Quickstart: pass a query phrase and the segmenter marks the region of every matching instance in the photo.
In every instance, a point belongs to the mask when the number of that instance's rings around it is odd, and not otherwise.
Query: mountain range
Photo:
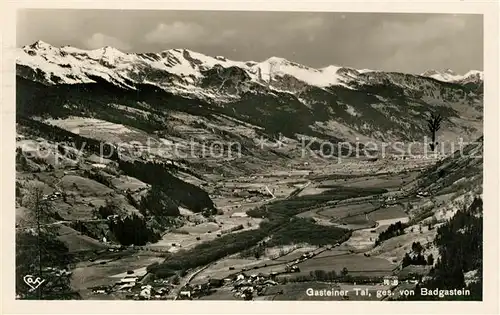
[[[92,90],[93,103],[100,103],[105,94],[133,93],[149,99],[153,94],[157,103],[164,101],[166,110],[171,104],[178,110],[187,111],[197,107],[219,112],[262,128],[270,133],[281,133],[293,138],[301,134],[323,139],[351,140],[366,139],[381,141],[421,141],[427,133],[425,120],[428,114],[439,113],[445,118],[442,130],[442,139],[455,139],[459,136],[468,139],[476,139],[482,132],[482,122],[483,72],[471,71],[464,75],[457,75],[450,70],[442,72],[431,70],[420,75],[332,66],[316,69],[277,57],[271,57],[261,62],[249,61],[233,61],[220,56],[212,57],[185,49],[171,49],[156,53],[125,53],[108,46],[94,50],[84,50],[69,46],[58,48],[41,41],[18,49],[16,64],[19,88],[35,89],[38,96],[59,94],[57,101],[51,100],[51,107],[61,107],[67,103],[82,103],[82,86]],[[17,103],[20,108],[34,108],[21,98]],[[93,107],[94,115],[99,116],[100,109]],[[63,93],[67,99],[61,99]]]

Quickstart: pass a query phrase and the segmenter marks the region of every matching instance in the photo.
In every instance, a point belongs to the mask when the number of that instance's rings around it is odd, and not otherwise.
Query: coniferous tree
[[[431,140],[430,147],[432,151],[434,151],[436,147],[436,135],[437,131],[441,128],[441,124],[443,119],[443,117],[439,114],[432,113],[426,120],[427,120],[427,124],[428,128],[431,133]]]

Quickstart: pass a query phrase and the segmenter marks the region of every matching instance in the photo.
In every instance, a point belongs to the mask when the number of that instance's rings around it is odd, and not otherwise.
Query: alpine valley
[[[291,300],[313,299],[304,295],[305,289],[314,285],[330,287],[329,280],[344,289],[356,283],[372,293],[384,286],[392,292],[411,288],[467,288],[475,293],[467,298],[480,300],[482,228],[483,72],[472,70],[461,76],[448,69],[414,74],[354,68],[332,65],[317,69],[274,56],[262,61],[234,61],[221,56],[209,56],[183,48],[147,53],[124,53],[112,47],[84,50],[70,46],[58,47],[39,41],[16,50],[16,213],[18,298],[148,299]],[[444,148],[430,153],[428,120],[433,114],[443,118],[436,140]],[[36,295],[22,282],[25,274],[39,274],[47,281]],[[395,293],[382,297],[372,294],[370,299],[404,299]],[[396,276],[400,283],[388,284],[387,278]],[[471,254],[453,260],[466,250]],[[413,145],[414,152],[401,153]]]

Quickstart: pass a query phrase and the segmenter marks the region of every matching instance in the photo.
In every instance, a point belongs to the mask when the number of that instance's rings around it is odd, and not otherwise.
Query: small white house
[[[239,274],[236,279],[236,281],[240,281],[245,279],[245,276],[243,274]]]
[[[146,286],[142,287],[140,294],[139,295],[139,296],[145,299],[150,299],[151,297],[151,291],[152,287],[150,286]]]
[[[119,284],[136,283],[138,279],[138,277],[134,276],[127,276],[123,278],[117,283]]]

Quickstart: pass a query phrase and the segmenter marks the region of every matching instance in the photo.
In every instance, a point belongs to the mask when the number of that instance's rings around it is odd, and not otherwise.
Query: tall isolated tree
[[[432,266],[434,263],[434,258],[432,254],[428,254],[430,255],[427,257],[427,264]]]
[[[71,289],[70,276],[43,269],[46,267],[51,267],[57,269],[67,269],[74,260],[66,244],[57,238],[60,225],[56,222],[54,208],[44,195],[44,184],[39,182],[31,182],[23,190],[23,215],[16,228],[16,295],[22,299],[80,299],[79,294]],[[28,275],[45,280],[36,290],[30,290],[24,279]]]
[[[345,266],[341,271],[341,275],[344,277],[348,275],[349,272],[347,268]]]
[[[48,203],[44,198],[43,188],[42,184],[30,184],[28,188],[28,193],[26,196],[26,202],[23,202],[34,220],[35,226],[34,228],[37,242],[36,243],[36,254],[38,277],[42,277],[43,266],[43,262],[42,258],[44,254],[43,234],[47,234],[52,232],[50,226],[47,225],[49,217],[50,207]],[[42,290],[41,292],[41,286],[38,290],[39,298],[41,298]]]
[[[431,113],[427,119],[426,118],[428,128],[431,133],[431,140],[430,147],[432,151],[434,151],[436,147],[437,144],[436,139],[436,135],[437,131],[441,128],[441,124],[443,120],[443,117],[439,114]]]

